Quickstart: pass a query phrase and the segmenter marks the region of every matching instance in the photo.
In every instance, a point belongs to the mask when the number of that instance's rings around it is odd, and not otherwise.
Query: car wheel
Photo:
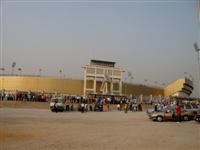
[[[184,117],[183,115],[183,120],[186,121],[190,120],[189,119],[189,118],[186,114]]]
[[[162,116],[158,116],[157,119],[157,121],[162,122],[163,121],[163,117]]]

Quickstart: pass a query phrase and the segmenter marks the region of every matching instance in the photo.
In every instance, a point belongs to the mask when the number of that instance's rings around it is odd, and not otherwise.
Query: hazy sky
[[[1,17],[2,21],[1,26],[2,43],[1,58],[1,67],[5,67],[7,73],[11,73],[11,65],[14,60],[17,63],[15,72],[17,72],[17,68],[22,67],[22,74],[39,74],[39,68],[42,68],[42,75],[55,76],[59,76],[59,70],[62,69],[65,76],[71,78],[83,78],[83,71],[82,66],[89,63],[91,59],[98,59],[111,61],[115,61],[117,65],[124,68],[132,73],[134,83],[144,83],[144,79],[148,79],[150,84],[155,85],[153,81],[163,82],[167,84],[179,78],[183,77],[185,71],[194,77],[195,88],[197,86],[198,76],[197,56],[192,44],[196,41],[200,44],[198,35],[199,29],[197,10],[197,0],[173,0],[169,1],[165,0],[115,1],[116,0],[104,1],[99,0],[91,2],[87,0],[71,1],[64,0],[60,1],[52,0],[45,1],[17,0],[1,0]]]

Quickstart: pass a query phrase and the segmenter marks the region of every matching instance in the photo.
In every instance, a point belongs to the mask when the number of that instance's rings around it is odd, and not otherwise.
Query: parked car
[[[186,121],[191,120],[193,120],[195,116],[196,113],[192,112],[194,111],[188,111],[183,109],[182,112],[182,120]]]
[[[157,111],[154,109],[156,108],[151,108],[147,109],[146,113],[149,115],[155,112],[157,112],[163,111],[164,108],[159,107],[158,106]]]
[[[152,113],[157,112],[163,112],[164,110],[171,109],[169,110],[174,109],[176,108],[173,106],[168,105],[166,106],[157,105],[157,110],[155,110],[155,105],[154,108],[151,108],[147,109],[146,113],[150,116]]]
[[[59,111],[64,111],[65,108],[64,99],[63,97],[53,97],[50,101],[50,108],[52,112]]]
[[[149,118],[154,121],[159,121],[160,122],[168,120],[175,120],[175,115],[173,114],[175,114],[173,109],[162,109],[164,110],[157,111],[153,111],[153,112],[149,114]]]
[[[182,104],[182,109],[186,111],[189,111],[194,113],[194,115],[200,112],[200,109],[198,105],[194,104],[184,104],[183,106]]]
[[[155,112],[160,112],[164,110],[162,109],[175,109],[175,107],[173,106],[169,106],[171,105],[164,106],[159,104],[155,104],[154,108],[151,108],[147,109],[146,113],[149,115]],[[156,107],[157,110],[155,110],[155,105]]]
[[[171,107],[164,109],[160,111],[155,111],[150,114],[149,113],[149,118],[154,121],[160,121],[158,122],[167,121],[174,121],[176,120],[175,109],[173,108],[169,108]],[[186,121],[191,120],[194,118],[194,115],[192,111],[188,111],[182,110],[182,120]]]

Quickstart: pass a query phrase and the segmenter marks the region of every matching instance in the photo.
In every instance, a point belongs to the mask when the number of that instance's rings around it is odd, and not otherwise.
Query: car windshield
[[[51,102],[55,102],[62,103],[63,102],[63,98],[59,97],[55,98],[53,98],[52,97]]]

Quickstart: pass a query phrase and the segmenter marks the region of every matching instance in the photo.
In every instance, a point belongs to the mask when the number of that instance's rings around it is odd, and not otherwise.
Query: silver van
[[[53,97],[52,99],[51,97],[50,104],[50,108],[52,112],[62,111],[63,112],[65,108],[64,98],[62,97]]]

